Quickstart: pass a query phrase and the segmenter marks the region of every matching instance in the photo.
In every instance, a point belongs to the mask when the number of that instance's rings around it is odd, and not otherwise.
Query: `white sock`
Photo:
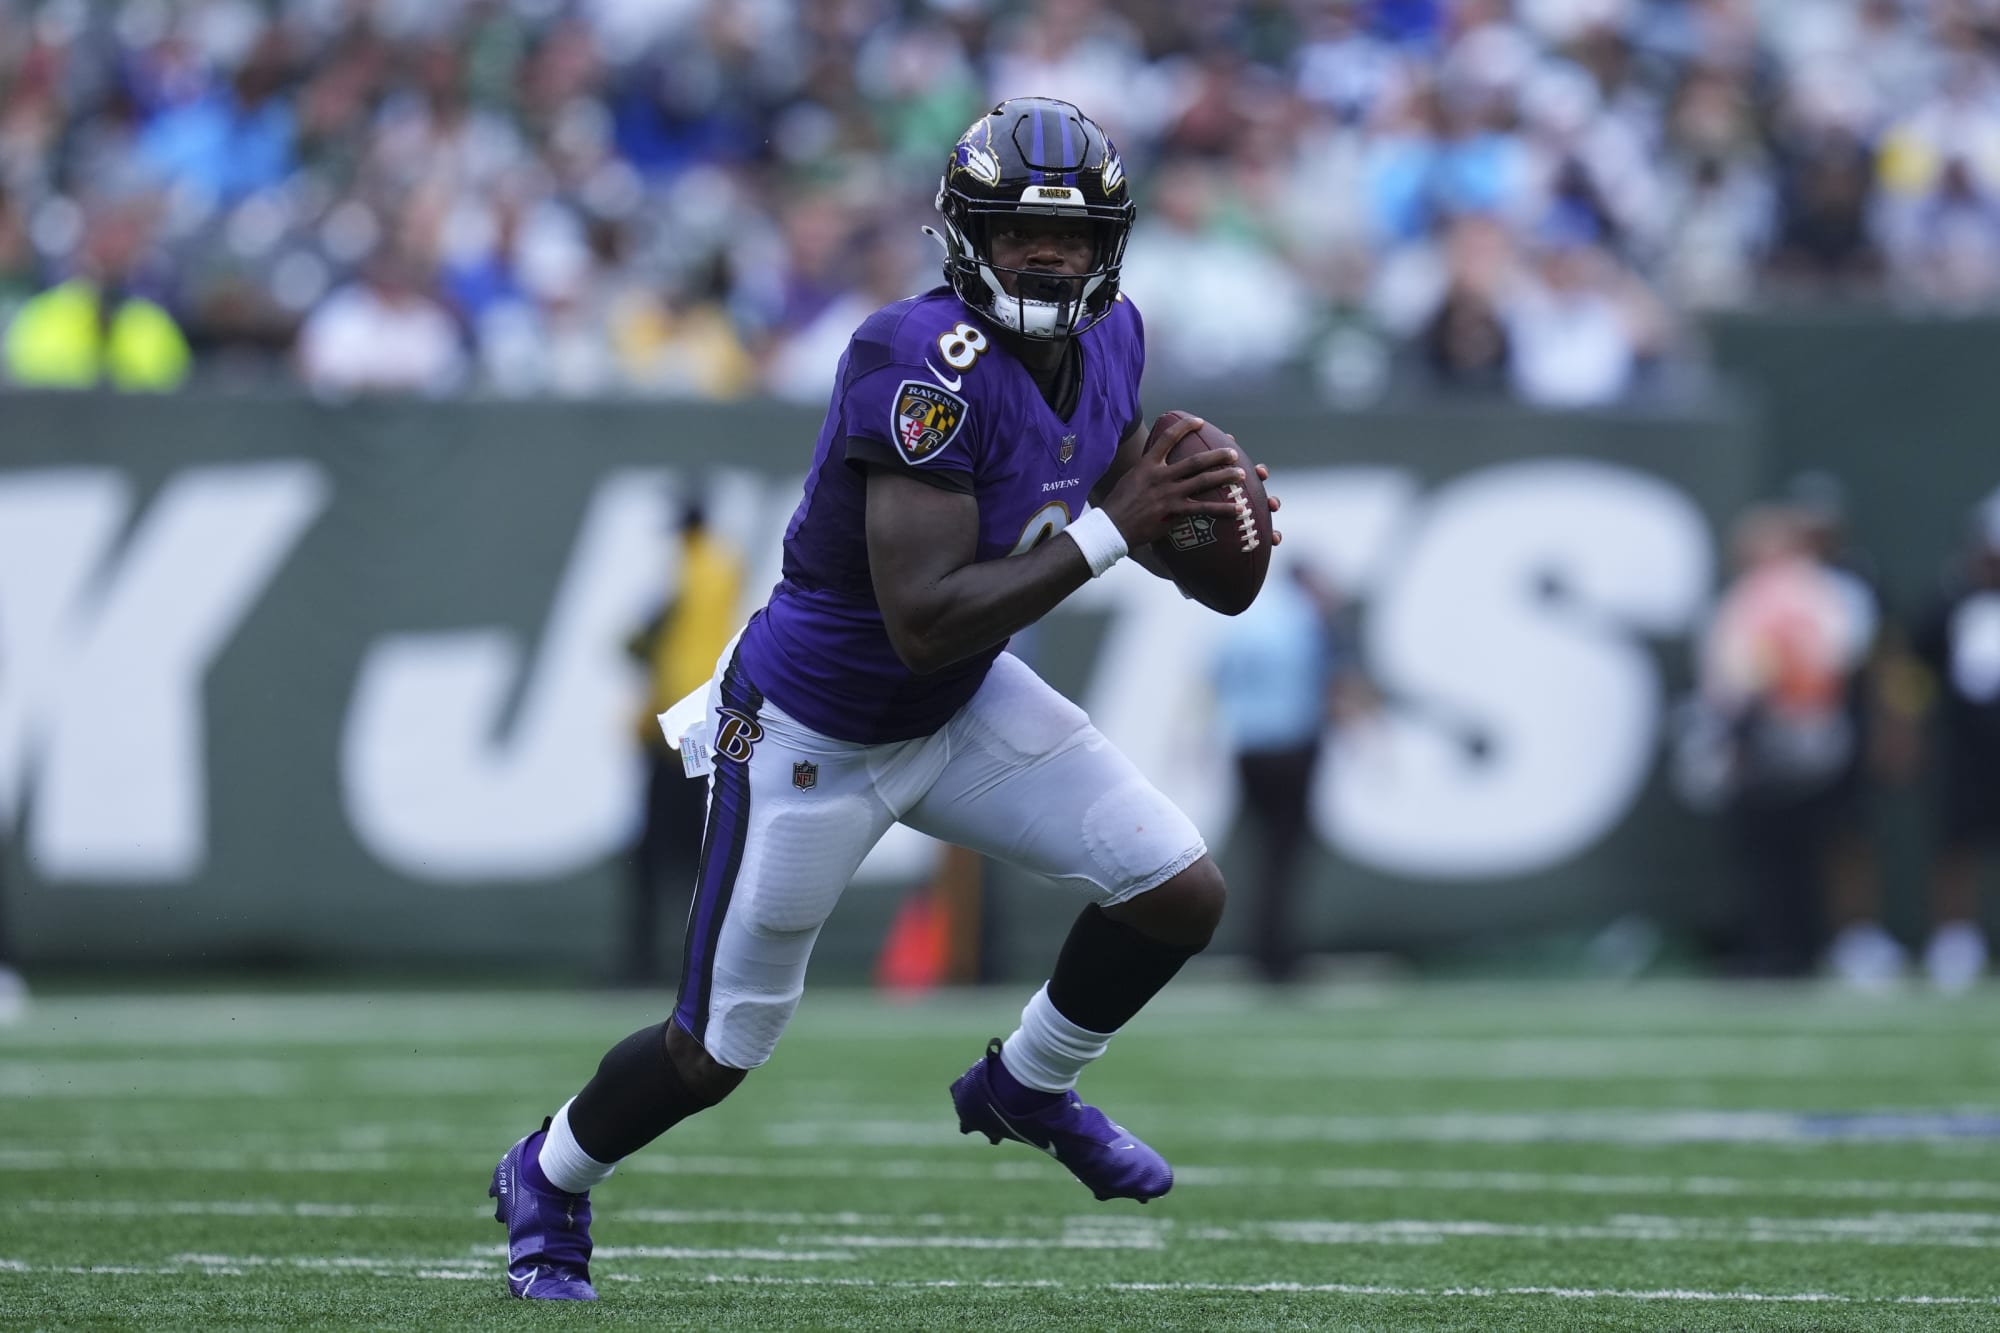
[[[1002,1044],[1001,1063],[1015,1079],[1026,1086],[1050,1092],[1071,1090],[1084,1067],[1105,1053],[1112,1034],[1094,1032],[1076,1025],[1060,1013],[1050,1001],[1046,985],[1035,994],[1022,1011],[1020,1027]]]
[[[599,1162],[583,1151],[577,1143],[569,1127],[568,1110],[573,1098],[554,1115],[538,1154],[538,1163],[547,1180],[559,1189],[572,1193],[586,1192],[612,1174],[616,1165]]]

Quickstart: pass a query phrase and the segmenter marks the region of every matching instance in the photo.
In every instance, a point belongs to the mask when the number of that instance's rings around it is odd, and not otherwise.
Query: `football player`
[[[947,285],[885,307],[861,324],[843,357],[802,499],[785,533],[783,578],[707,688],[703,729],[714,761],[700,873],[674,1013],[613,1046],[586,1087],[500,1159],[490,1190],[509,1235],[508,1287],[516,1297],[592,1300],[588,1193],[623,1159],[687,1117],[719,1103],[769,1057],[799,1001],[812,943],[855,869],[895,821],[1042,874],[1085,900],[1046,984],[1026,1003],[1016,1032],[989,1047],[950,1088],[961,1130],[1050,1152],[1099,1198],[1158,1198],[1173,1182],[1167,1161],[1073,1092],[1079,1073],[1209,939],[1223,909],[1225,884],[1198,831],[1072,704],[1005,649],[1009,638],[1127,555],[1165,576],[1150,547],[1182,515],[1237,516],[1233,503],[1201,494],[1243,479],[1237,451],[1223,446],[1168,462],[1173,446],[1203,423],[1187,417],[1149,441],[1139,399],[1144,337],[1138,312],[1119,292],[1120,263],[1134,214],[1121,159],[1099,125],[1067,102],[1021,97],[978,119],[955,145],[937,196]]]

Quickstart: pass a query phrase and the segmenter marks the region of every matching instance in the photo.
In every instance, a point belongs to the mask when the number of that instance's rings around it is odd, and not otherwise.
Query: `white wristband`
[[[1098,577],[1129,553],[1125,538],[1104,510],[1091,508],[1064,529],[1065,534],[1073,539],[1085,558],[1093,578]]]

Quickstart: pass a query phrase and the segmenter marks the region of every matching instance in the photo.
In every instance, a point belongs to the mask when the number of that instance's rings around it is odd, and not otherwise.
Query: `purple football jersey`
[[[1112,464],[1121,439],[1140,422],[1139,386],[1144,358],[1142,325],[1134,306],[1120,298],[1106,317],[1080,335],[1081,381],[1076,407],[1066,421],[1050,407],[1027,369],[948,287],[881,308],[857,329],[842,360],[802,497],[785,534],[783,579],[746,629],[739,648],[746,675],[757,690],[812,729],[847,742],[878,743],[929,735],[974,695],[1004,643],[924,677],[908,671],[891,645],[872,587],[865,533],[866,469],[898,468],[925,482],[975,496],[979,512],[978,560],[1017,555],[1059,532],[1086,508],[1088,494]]]

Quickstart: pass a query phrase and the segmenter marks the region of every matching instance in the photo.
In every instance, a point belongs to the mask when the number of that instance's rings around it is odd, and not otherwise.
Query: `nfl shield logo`
[[[816,787],[817,779],[817,764],[813,762],[795,762],[793,766],[793,785],[800,791],[810,791]]]
[[[1067,464],[1074,455],[1076,437],[1074,433],[1063,436],[1058,451],[1058,459],[1060,464]]]

